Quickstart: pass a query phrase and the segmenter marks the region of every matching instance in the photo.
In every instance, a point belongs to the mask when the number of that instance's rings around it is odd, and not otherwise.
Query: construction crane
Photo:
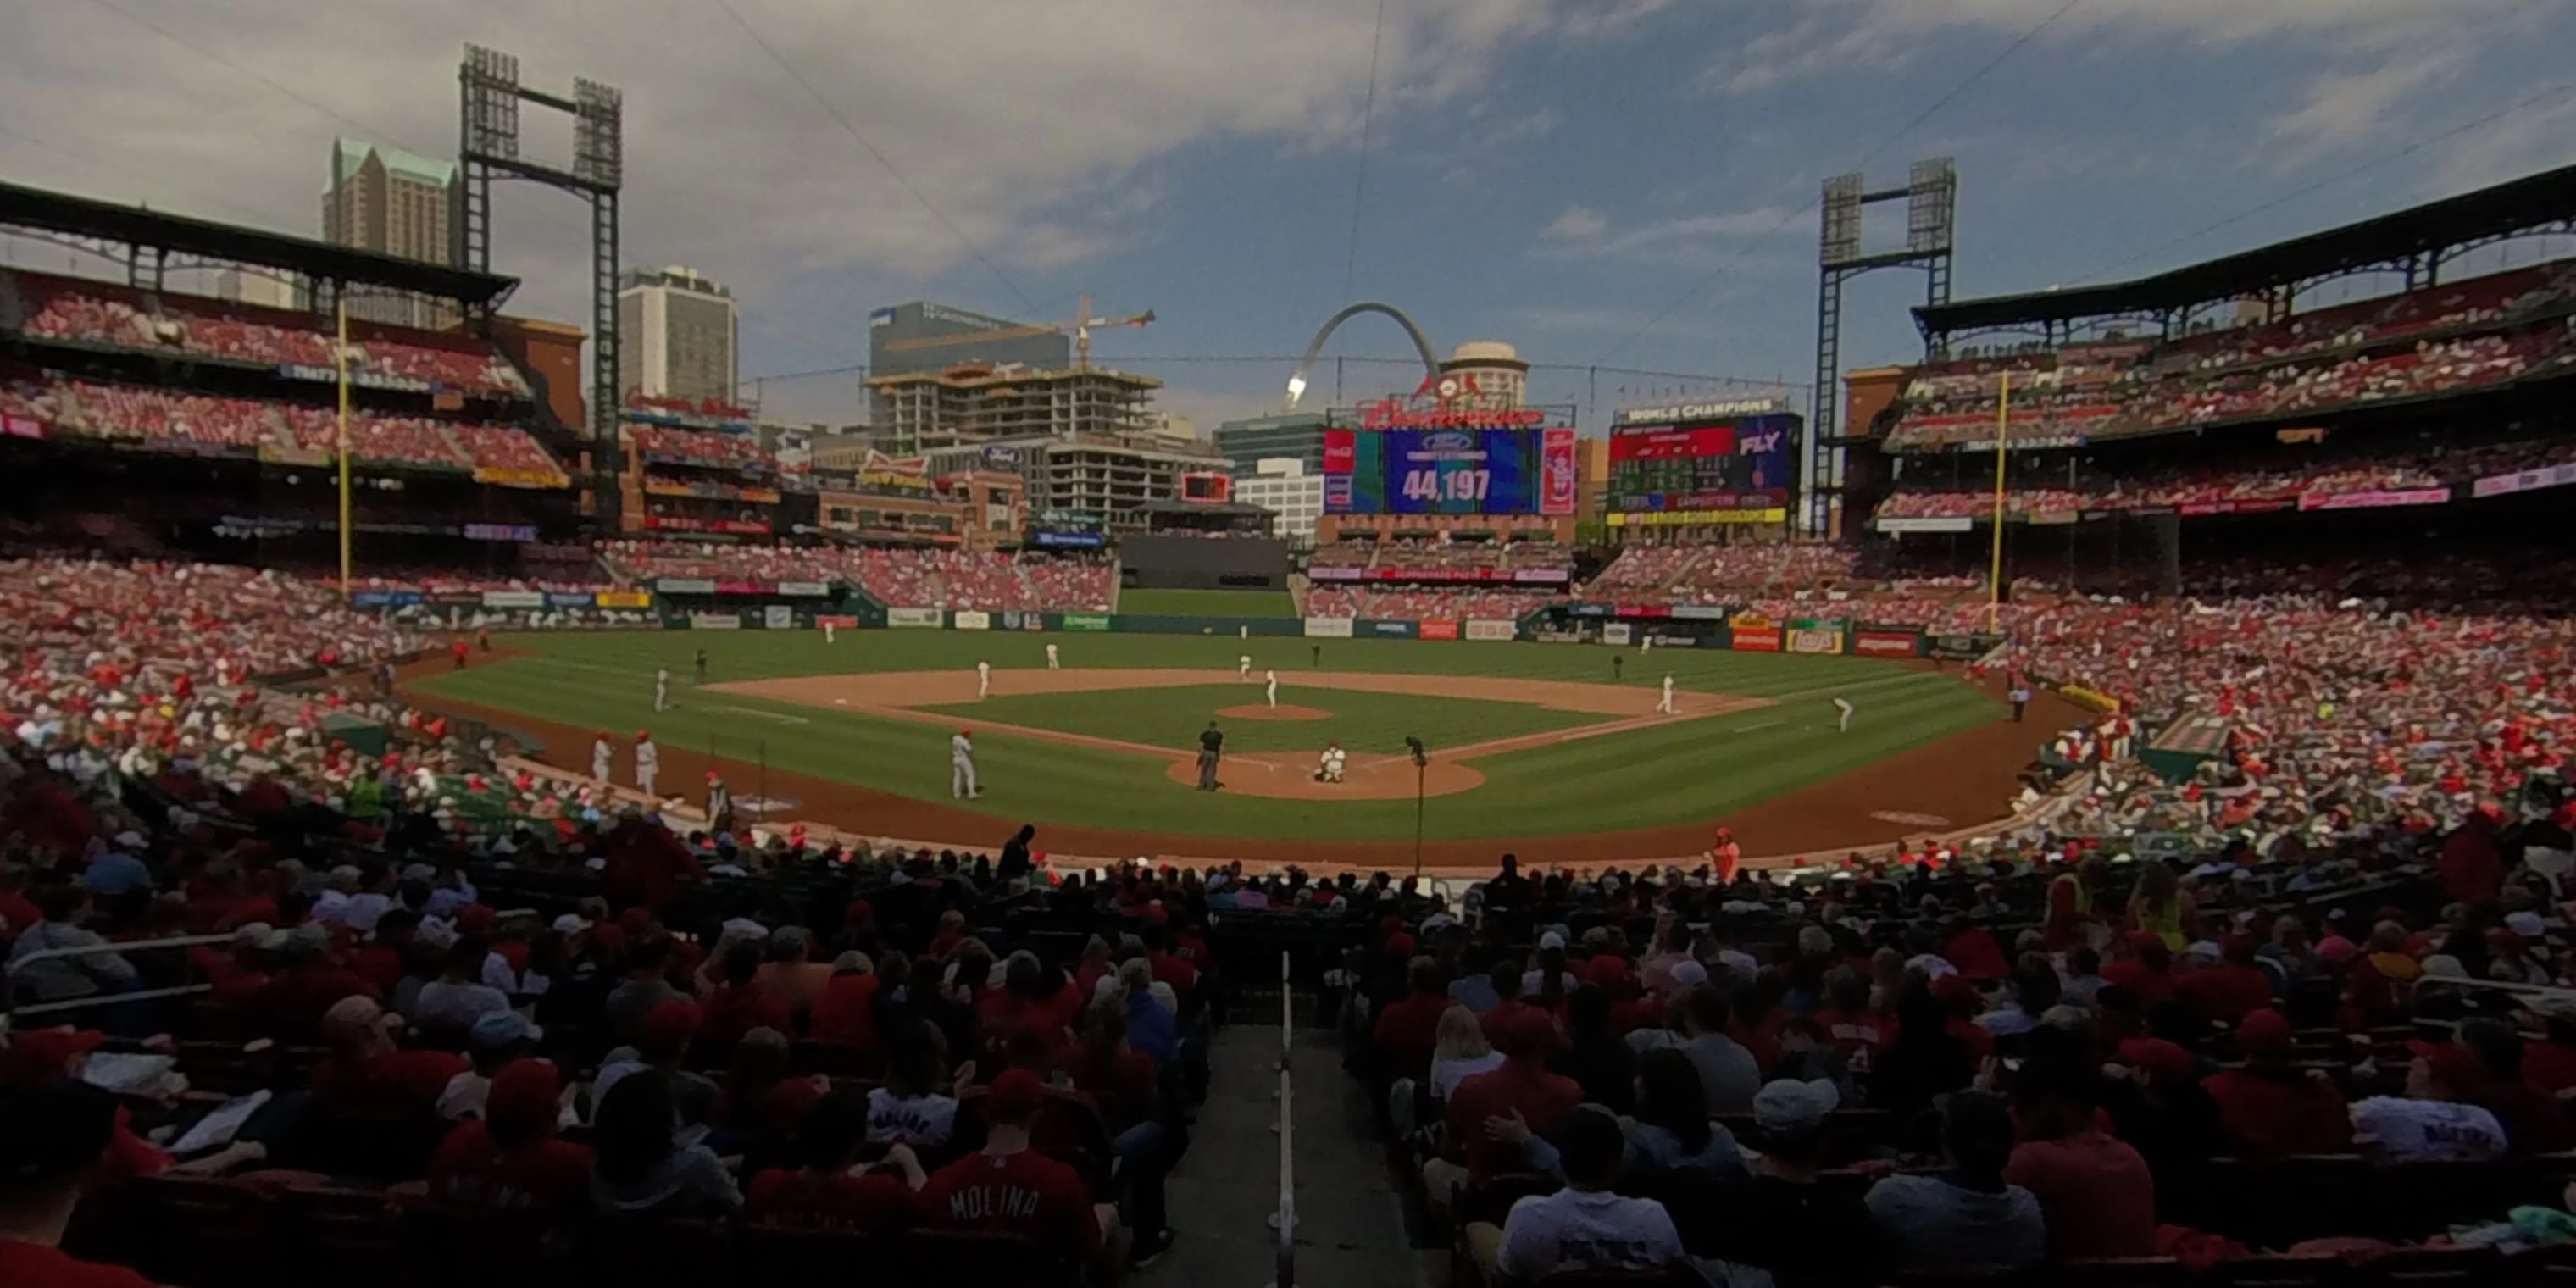
[[[1153,311],[1113,318],[1092,316],[1089,294],[1085,292],[1078,297],[1078,317],[1072,320],[1033,323],[936,336],[920,337],[891,341],[882,346],[887,351],[906,351],[1071,332],[1075,339],[1077,370],[1088,370],[1090,335],[1094,328],[1141,327],[1154,323],[1156,316]]]

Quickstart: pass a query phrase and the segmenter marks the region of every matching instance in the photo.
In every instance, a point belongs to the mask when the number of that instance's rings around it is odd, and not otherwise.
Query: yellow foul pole
[[[344,298],[336,304],[335,364],[338,390],[337,444],[338,466],[337,471],[340,587],[344,600],[350,594],[352,579],[352,533],[349,423],[351,400],[348,366],[348,333],[346,304]]]
[[[2006,455],[2010,402],[2009,372],[1999,373],[1998,408],[1994,449],[1995,465],[1991,529],[1988,625],[1990,631],[1995,630],[1999,621],[2005,509]]]

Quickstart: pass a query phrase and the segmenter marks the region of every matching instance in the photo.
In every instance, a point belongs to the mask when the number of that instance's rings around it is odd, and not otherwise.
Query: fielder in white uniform
[[[967,798],[980,796],[969,731],[961,729],[951,739],[952,766],[952,798]]]
[[[990,687],[990,667],[988,661],[980,660],[976,666],[978,674],[978,699],[988,696]]]
[[[1050,641],[1045,647],[1048,670],[1060,670],[1058,651],[1058,646]]]
[[[827,621],[823,625],[823,631],[826,637],[827,646],[832,644],[835,639],[835,624]]]
[[[1669,714],[1676,714],[1675,699],[1675,686],[1673,677],[1668,674],[1662,678],[1661,697],[1655,709],[1656,713]]]
[[[613,750],[606,734],[601,732],[595,739],[591,752],[591,778],[602,783],[609,783],[613,764]]]
[[[1654,640],[1653,636],[1650,634],[1643,637],[1640,647],[1640,653],[1651,651]]]
[[[1266,698],[1269,706],[1275,708],[1277,704],[1278,681],[1275,670],[1265,670],[1265,680]]]
[[[667,693],[669,680],[669,673],[667,667],[657,669],[654,692],[654,708],[657,712],[668,709]]]
[[[1247,655],[1240,655],[1238,659],[1238,680],[1249,682],[1249,671],[1252,659]]]
[[[1337,740],[1328,740],[1328,747],[1321,753],[1315,779],[1320,782],[1339,783],[1344,781],[1347,753],[1339,747]]]
[[[658,771],[658,750],[646,734],[639,732],[638,740],[634,751],[637,786],[639,791],[648,797],[654,796],[654,786]]]
[[[1845,698],[1835,697],[1832,703],[1837,712],[1839,732],[1847,732],[1854,709],[1853,705]]]

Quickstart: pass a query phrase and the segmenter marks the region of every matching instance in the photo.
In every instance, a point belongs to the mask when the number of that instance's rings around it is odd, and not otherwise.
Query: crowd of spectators
[[[2390,459],[2321,462],[2294,466],[2208,466],[2082,481],[2080,489],[2009,487],[2004,498],[2007,514],[2019,515],[2160,507],[2191,507],[2254,501],[2290,503],[2304,496],[2443,488],[2502,473],[2541,468],[2576,460],[2576,443],[2562,438],[2461,449],[2434,448]],[[1992,513],[1991,491],[1933,489],[1896,491],[1874,512],[1876,517],[1975,516]]]
[[[325,324],[303,315],[165,292],[155,295],[108,285],[16,274],[27,335],[138,349],[172,349],[213,357],[326,370],[334,369],[333,336]],[[475,393],[526,397],[529,386],[509,361],[489,349],[452,336],[408,332],[370,323],[352,329],[352,374]]]
[[[1721,545],[1623,545],[1617,557],[1587,584],[1587,594],[1624,603],[1725,603],[1739,600],[1748,593],[1831,588],[1851,578],[1856,552],[1853,547],[1835,542],[1740,542]]]
[[[1512,620],[1562,599],[1559,592],[1456,586],[1319,582],[1308,587],[1303,610],[1308,616],[1403,620]]]
[[[695,430],[628,421],[621,426],[636,450],[649,456],[667,457],[685,464],[763,474],[777,474],[779,463],[754,434]]]
[[[1904,412],[1889,438],[1891,448],[1918,450],[1981,440],[1993,435],[1999,373],[2015,376],[2010,434],[2022,438],[2099,437],[2154,432],[2252,416],[2292,414],[2490,384],[2576,363],[2565,322],[2549,318],[2576,289],[2576,270],[2558,265],[2515,271],[2319,312],[2289,322],[2195,334],[2160,346],[2134,340],[2072,345],[2060,350],[1960,360],[1924,368],[1907,384]]]
[[[1112,591],[1108,562],[1085,556],[908,548],[695,543],[628,539],[601,544],[601,554],[629,580],[671,577],[723,580],[816,581],[856,584],[889,606],[1034,611],[1110,611]]]
[[[336,451],[340,422],[336,408],[177,391],[158,387],[21,375],[0,381],[0,412],[31,417],[54,433],[119,441],[252,451],[271,449],[306,457]],[[568,482],[561,467],[527,430],[511,426],[406,416],[359,408],[350,414],[349,429],[355,459],[421,468],[506,470],[525,479],[551,479],[556,487]]]
[[[1374,569],[1385,571],[1433,570],[1444,571],[1487,569],[1506,571],[1560,569],[1572,564],[1571,552],[1547,542],[1495,543],[1403,540],[1382,542],[1338,542],[1317,546],[1309,560],[1309,567]]]

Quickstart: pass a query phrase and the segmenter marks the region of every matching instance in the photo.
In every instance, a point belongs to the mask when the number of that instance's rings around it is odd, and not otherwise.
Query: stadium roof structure
[[[210,260],[291,269],[318,280],[375,285],[468,304],[496,305],[518,287],[518,280],[180,215],[0,182],[0,226],[120,244],[137,252],[152,251],[202,257]]]
[[[2431,275],[2452,252],[2511,236],[2576,223],[2576,164],[2408,209],[2125,282],[1979,298],[1913,309],[1917,325],[1928,341],[1952,335],[2012,327],[2048,326],[2100,318],[2184,312],[2285,286],[2294,287],[2359,271],[2403,271]]]

